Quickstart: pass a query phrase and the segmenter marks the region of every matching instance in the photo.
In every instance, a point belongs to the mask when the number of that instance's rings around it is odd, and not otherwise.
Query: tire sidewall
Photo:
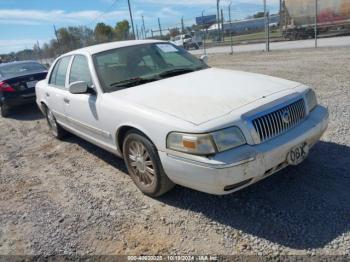
[[[45,114],[49,130],[52,136],[53,136],[57,139],[62,140],[65,136],[67,132],[57,123],[56,119],[51,110],[47,107],[45,109]],[[48,118],[48,115],[50,111],[54,119],[56,126],[56,132],[54,131],[54,127],[52,127],[50,122]]]
[[[124,161],[127,167],[129,175],[140,190],[145,194],[151,196],[156,196],[160,190],[162,177],[161,174],[163,171],[158,154],[157,154],[155,146],[146,138],[137,132],[134,131],[127,134],[124,140],[123,147],[123,153]],[[150,187],[146,187],[140,182],[138,178],[134,173],[132,168],[129,163],[128,158],[129,146],[132,141],[137,141],[142,143],[148,152],[151,159],[152,160],[155,173],[154,183]]]
[[[0,107],[0,113],[2,117],[7,117],[9,114],[9,107],[5,104],[1,104]]]
[[[57,129],[56,132],[53,130],[54,128],[50,122],[49,117],[50,112],[53,115],[52,111],[48,108],[46,108],[46,118],[50,133],[55,137],[57,137],[58,131],[57,133]],[[56,121],[55,118],[54,121]],[[57,121],[56,124],[57,126]]]

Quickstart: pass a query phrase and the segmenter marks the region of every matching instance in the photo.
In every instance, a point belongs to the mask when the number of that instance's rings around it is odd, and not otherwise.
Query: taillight
[[[15,92],[15,89],[8,84],[9,83],[4,82],[0,82],[0,91],[5,92]]]

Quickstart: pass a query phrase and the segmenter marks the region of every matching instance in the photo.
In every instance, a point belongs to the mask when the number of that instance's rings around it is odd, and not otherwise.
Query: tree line
[[[36,44],[30,49],[25,49],[18,52],[12,52],[8,54],[0,54],[0,62],[5,62],[19,60],[35,60],[55,58],[61,54],[83,47],[106,42],[133,39],[133,36],[130,32],[130,26],[128,20],[118,21],[114,27],[101,22],[96,24],[94,30],[86,26],[73,26],[58,28],[55,33],[56,37],[41,45]]]

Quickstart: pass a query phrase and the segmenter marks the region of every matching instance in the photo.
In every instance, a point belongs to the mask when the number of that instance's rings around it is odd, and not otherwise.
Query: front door
[[[108,144],[113,140],[111,134],[103,130],[100,120],[99,103],[102,94],[98,94],[94,87],[91,76],[87,58],[82,55],[76,55],[73,59],[70,69],[68,84],[78,81],[85,81],[88,85],[88,92],[83,94],[76,94],[68,93],[64,98],[65,107],[66,114],[71,127],[86,137],[99,143]]]

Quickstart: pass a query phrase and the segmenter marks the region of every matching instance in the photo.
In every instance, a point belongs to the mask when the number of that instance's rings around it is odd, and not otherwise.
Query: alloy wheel
[[[134,174],[138,179],[140,183],[141,183],[145,186],[149,186],[153,184],[155,180],[155,171],[154,164],[151,158],[149,153],[144,145],[140,142],[134,140],[130,143],[128,155],[128,161],[131,167]]]
[[[56,120],[51,110],[49,109],[47,109],[47,116],[48,124],[50,129],[56,137],[58,134],[58,129]]]

